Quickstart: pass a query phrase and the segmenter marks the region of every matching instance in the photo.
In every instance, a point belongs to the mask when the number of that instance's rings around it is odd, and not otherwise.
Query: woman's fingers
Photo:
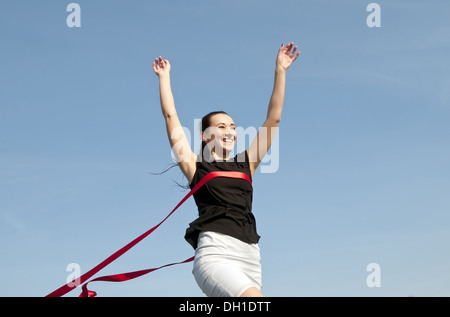
[[[156,58],[155,59],[153,63],[153,70],[158,74],[163,72],[164,71],[169,71],[170,73],[170,65],[168,60],[160,56]]]
[[[153,69],[156,71],[158,71],[165,68],[165,67],[168,63],[168,61],[160,56],[159,57],[154,59],[156,60],[153,63]]]
[[[159,57],[159,61],[161,68],[164,68],[166,64],[164,59],[160,56]]]
[[[299,46],[295,46],[291,53],[289,55],[290,58],[293,58],[295,54],[298,47]]]
[[[293,46],[293,42],[289,43],[286,45],[286,53],[288,56]]]
[[[291,42],[286,45],[286,47],[284,53],[289,56],[292,60],[292,62],[296,60],[300,54],[300,52],[297,52],[298,46],[294,46],[294,44],[295,43]]]

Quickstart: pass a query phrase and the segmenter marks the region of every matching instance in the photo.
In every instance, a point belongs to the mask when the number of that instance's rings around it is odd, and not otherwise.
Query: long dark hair
[[[201,122],[200,131],[203,132],[209,127],[211,126],[211,119],[214,115],[218,114],[222,114],[229,115],[224,111],[213,111],[204,116],[201,120]],[[161,175],[172,169],[174,167],[179,165],[175,162],[173,162],[166,168],[161,172],[157,173],[154,173],[150,172],[150,174],[155,175]],[[198,155],[200,159],[204,159],[203,158],[204,151],[207,145],[207,143],[202,140],[201,145],[200,152]],[[181,184],[176,181],[172,179],[178,186],[185,189],[190,189],[189,184],[185,185]]]

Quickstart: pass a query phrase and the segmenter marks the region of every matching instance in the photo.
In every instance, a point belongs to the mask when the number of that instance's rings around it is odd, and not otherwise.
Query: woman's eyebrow
[[[218,123],[216,124],[217,126],[222,125],[226,125],[226,123]],[[231,123],[230,126],[235,126],[235,124],[233,123]]]

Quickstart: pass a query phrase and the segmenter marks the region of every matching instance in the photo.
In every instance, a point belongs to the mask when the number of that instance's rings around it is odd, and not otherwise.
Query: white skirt
[[[199,236],[193,268],[193,274],[197,283],[205,295],[215,297],[239,297],[246,290],[251,287],[261,290],[262,285],[260,255],[260,250],[258,244],[250,244],[227,235],[210,231],[202,231]]]

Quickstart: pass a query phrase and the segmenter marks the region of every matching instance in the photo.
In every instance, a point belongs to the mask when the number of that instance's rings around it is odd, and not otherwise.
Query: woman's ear
[[[205,143],[209,143],[211,141],[215,138],[215,135],[213,133],[213,129],[209,127],[208,128],[201,132],[201,138]]]
[[[203,142],[207,143],[208,140],[204,137],[204,133],[202,130],[201,134],[201,138]]]

